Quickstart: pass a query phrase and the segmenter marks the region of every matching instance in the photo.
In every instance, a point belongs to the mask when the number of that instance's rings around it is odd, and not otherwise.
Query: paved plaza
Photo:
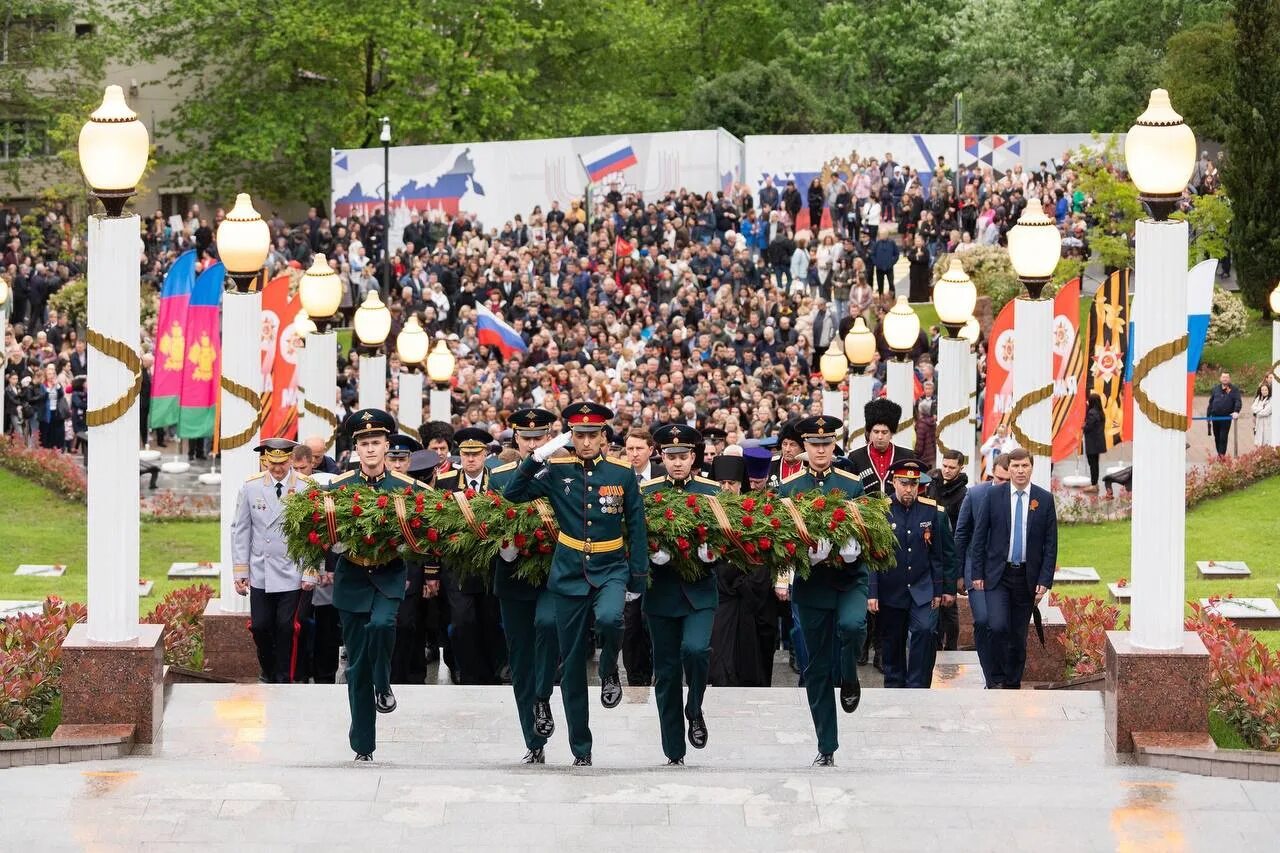
[[[1176,774],[1114,763],[1104,749],[1102,697],[1098,692],[868,689],[856,715],[841,715],[841,745],[835,769],[810,769],[815,747],[803,692],[795,688],[709,690],[706,709],[711,741],[704,751],[691,750],[686,768],[663,768],[651,690],[628,687],[623,705],[609,712],[592,702],[595,767],[571,770],[558,695],[553,701],[561,727],[548,746],[548,765],[532,769],[515,763],[523,753],[509,687],[399,687],[399,711],[379,719],[379,747],[373,765],[353,766],[346,742],[347,711],[343,686],[174,685],[169,692],[162,743],[155,754],[108,762],[15,769],[0,773],[0,847],[4,850],[189,850],[406,849],[449,850],[858,850],[891,851],[1274,850],[1280,829],[1280,786]],[[962,666],[947,671],[951,687],[968,682]]]

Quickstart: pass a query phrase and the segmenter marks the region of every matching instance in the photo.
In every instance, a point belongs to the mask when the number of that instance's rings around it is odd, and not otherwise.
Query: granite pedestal
[[[72,627],[62,645],[61,693],[63,702],[60,728],[71,726],[131,725],[135,727],[134,741],[147,746],[158,743],[163,711],[163,672],[164,662],[163,625],[139,624],[137,639],[122,643],[100,643],[89,639],[87,624],[79,623]]]
[[[1023,682],[1059,682],[1066,679],[1066,649],[1064,643],[1066,632],[1066,621],[1059,607],[1047,605],[1047,597],[1042,601],[1041,610],[1043,618],[1044,642],[1042,646],[1033,626],[1028,629],[1026,662],[1023,677]]]
[[[1134,752],[1133,732],[1168,733],[1208,733],[1208,701],[1209,655],[1198,634],[1184,631],[1181,649],[1149,650],[1132,646],[1130,632],[1108,631],[1105,661],[1106,675],[1104,695],[1107,742],[1110,749],[1118,753]]]
[[[204,670],[214,675],[240,682],[256,682],[260,674],[260,668],[252,635],[249,628],[250,613],[225,612],[217,598],[209,601],[202,617],[204,636]]]
[[[973,618],[968,595],[956,596],[959,631],[957,644],[959,649],[971,649],[975,648]]]

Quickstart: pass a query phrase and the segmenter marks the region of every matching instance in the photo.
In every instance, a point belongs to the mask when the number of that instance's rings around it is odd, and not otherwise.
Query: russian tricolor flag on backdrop
[[[476,307],[477,315],[477,339],[480,344],[499,348],[504,358],[508,358],[517,352],[528,352],[527,345],[517,332],[489,309],[480,304]]]
[[[621,137],[582,155],[582,161],[591,181],[595,182],[610,174],[638,164],[638,160],[628,138]]]

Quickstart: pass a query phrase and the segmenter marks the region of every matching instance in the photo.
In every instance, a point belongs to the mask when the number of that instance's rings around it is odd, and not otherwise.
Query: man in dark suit
[[[988,615],[990,668],[993,686],[1020,689],[1026,654],[1026,636],[1032,611],[1051,586],[1057,558],[1057,523],[1054,499],[1049,491],[1031,484],[1032,456],[1020,447],[1008,453],[1010,483],[992,488],[975,521],[973,547],[975,554],[973,587],[985,592]]]
[[[987,687],[993,687],[988,646],[988,625],[986,592],[972,587],[973,572],[976,556],[972,548],[974,523],[991,488],[1009,482],[1007,457],[1003,453],[994,460],[992,471],[993,481],[979,483],[969,488],[961,504],[955,530],[955,550],[958,558],[962,560],[963,588],[968,591],[968,601],[973,622],[974,644]]]

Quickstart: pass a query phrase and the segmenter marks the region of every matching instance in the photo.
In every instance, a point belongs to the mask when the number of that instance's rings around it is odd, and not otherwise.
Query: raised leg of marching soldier
[[[683,761],[686,751],[686,722],[702,719],[702,703],[706,690],[714,609],[690,611],[687,616],[671,618],[652,615],[648,617],[650,635],[653,639],[654,689],[660,724],[662,749],[669,761]],[[687,699],[682,702],[684,684],[688,687]],[[706,744],[702,738],[700,748]]]
[[[857,656],[865,639],[867,587],[865,569],[859,569],[864,575],[855,586],[838,594],[834,610],[797,604],[801,627],[809,654],[809,664],[804,674],[806,691],[821,754],[830,755],[838,749],[838,734],[836,716],[835,685],[832,678],[833,662],[831,658],[833,645],[838,649],[838,670],[846,683],[856,679]]]
[[[622,616],[626,583],[620,579],[611,579],[585,596],[554,595],[558,642],[564,663],[561,691],[571,751],[575,758],[588,758],[592,751],[592,738],[589,726],[586,662],[589,651],[587,626],[588,616],[594,614],[596,632],[600,641],[598,673],[602,682],[609,676],[617,676],[619,650],[622,633]]]
[[[349,702],[353,721],[349,734],[351,747],[358,754],[371,754],[375,748],[375,693],[388,693],[390,688],[390,665],[395,643],[395,619],[400,602],[375,593],[371,609],[367,613],[341,610],[344,643],[348,657],[346,672]]]
[[[534,708],[538,699],[534,674],[534,662],[537,652],[535,646],[537,642],[535,624],[537,601],[508,598],[499,598],[503,624],[506,632],[512,687],[516,702],[516,708],[526,747],[529,751],[540,751],[548,740],[535,731]]]

